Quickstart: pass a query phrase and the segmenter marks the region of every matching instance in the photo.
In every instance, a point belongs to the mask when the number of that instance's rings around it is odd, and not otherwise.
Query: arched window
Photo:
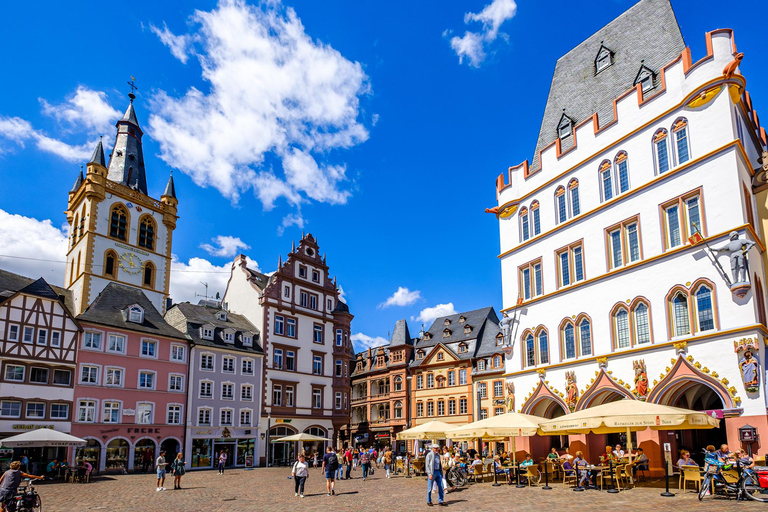
[[[621,194],[627,192],[629,189],[628,160],[627,152],[622,151],[617,156],[615,160],[615,166],[616,178],[618,193]]]
[[[155,244],[155,224],[153,219],[148,215],[141,218],[139,225],[139,234],[138,245],[146,248],[150,250],[154,250]]]
[[[524,207],[520,210],[521,228],[521,237],[524,241],[530,238],[529,220],[528,213],[528,209]]]
[[[502,365],[501,360],[501,356],[497,356],[499,355],[495,356],[493,360],[494,362],[494,367],[499,368],[501,368]]]
[[[634,319],[634,330],[636,343],[639,344],[649,343],[651,340],[650,319],[649,314],[649,307],[643,302],[639,302],[633,311]]]
[[[669,170],[670,166],[669,163],[667,135],[668,132],[664,129],[660,129],[654,134],[653,143],[658,174],[661,174]]]
[[[71,243],[73,247],[76,244],[77,240],[78,227],[79,223],[79,215],[76,215],[73,223],[71,229]]]
[[[574,325],[568,321],[562,329],[563,345],[563,352],[565,356],[564,359],[571,359],[576,357],[576,347],[575,332]]]
[[[580,354],[581,356],[588,355],[592,355],[591,336],[591,325],[589,320],[585,318],[580,322],[579,327],[579,336],[581,353]]]
[[[530,221],[531,225],[532,236],[536,236],[540,234],[541,231],[540,226],[540,222],[539,201],[533,201],[531,205],[530,215],[531,217]]]
[[[672,322],[672,328],[673,336],[676,337],[690,334],[690,323],[687,294],[679,290],[672,298],[670,303]]]
[[[526,361],[526,366],[530,367],[536,365],[534,335],[529,333],[526,337],[525,341]]]
[[[578,186],[579,185],[578,180],[572,179],[569,183],[569,187],[571,211],[571,216],[576,216],[580,214],[580,202]]]
[[[615,347],[618,349],[628,348],[631,344],[630,334],[629,317],[628,311],[622,307],[617,310],[614,314]]]
[[[79,231],[78,235],[81,239],[82,238],[84,234],[85,215],[86,211],[85,205],[84,204],[81,212],[80,221],[78,227],[78,231]]]
[[[155,269],[154,265],[150,262],[146,262],[144,265],[143,274],[143,285],[149,287],[154,287],[155,273]]]
[[[542,329],[538,335],[539,361],[540,364],[548,364],[549,360],[548,339],[548,334],[546,330]]]
[[[689,160],[689,145],[687,131],[687,120],[684,118],[680,118],[674,122],[673,129],[674,136],[675,138],[675,148],[677,161],[677,165],[683,164]]]
[[[712,297],[712,289],[706,285],[701,285],[695,293],[696,301],[696,306],[698,321],[698,331],[705,331],[714,329],[714,319]]]
[[[128,220],[128,214],[126,208],[121,204],[115,204],[111,211],[110,232],[110,236],[122,240],[126,240],[126,231]]]
[[[116,253],[112,250],[106,251],[104,262],[104,275],[107,277],[116,278],[117,274],[117,262],[118,258]]]
[[[403,418],[403,407],[402,402],[398,401],[394,403],[394,418],[399,419]]]
[[[601,163],[599,170],[599,180],[602,200],[607,201],[613,198],[613,187],[612,170],[611,161],[606,160]]]
[[[556,218],[558,224],[567,221],[567,212],[565,192],[565,188],[561,186],[556,189],[555,194]]]
[[[398,376],[394,378],[394,390],[397,391],[402,391],[402,378],[399,376]]]

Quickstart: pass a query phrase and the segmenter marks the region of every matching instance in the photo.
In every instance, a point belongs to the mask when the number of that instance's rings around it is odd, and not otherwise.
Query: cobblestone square
[[[98,479],[89,484],[57,483],[38,486],[45,512],[75,512],[101,510],[112,512],[173,510],[177,511],[288,511],[300,509],[304,511],[352,511],[427,510],[425,477],[404,478],[398,475],[387,480],[383,469],[364,482],[356,470],[351,480],[337,482],[336,496],[326,497],[325,481],[320,470],[311,470],[303,500],[293,496],[293,481],[288,479],[289,468],[262,469],[228,471],[221,477],[214,471],[190,472],[183,479],[183,489],[174,491],[172,481],[166,480],[167,492],[155,492],[154,474],[127,475]],[[509,510],[564,510],[575,507],[592,512],[619,510],[623,512],[673,508],[678,512],[687,511],[756,510],[765,510],[765,504],[708,497],[701,503],[694,492],[678,493],[673,498],[660,497],[661,489],[642,487],[616,494],[594,491],[575,493],[556,482],[549,491],[537,487],[521,489],[504,485],[494,488],[491,483],[473,484],[445,495],[449,510],[475,512]]]

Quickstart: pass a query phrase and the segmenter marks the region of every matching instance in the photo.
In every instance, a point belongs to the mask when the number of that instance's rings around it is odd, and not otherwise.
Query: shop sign
[[[133,433],[150,434],[154,433],[157,434],[161,433],[159,428],[141,428],[133,427],[131,428],[127,428],[127,433]]]
[[[135,416],[135,409],[128,408],[124,408],[122,414],[125,416]]]
[[[292,420],[290,419],[278,419],[274,422],[279,423],[291,423]]]
[[[505,400],[503,399],[496,399],[493,401],[493,405],[503,405],[505,404]]]
[[[50,429],[54,429],[56,427],[51,424],[47,425],[39,424],[16,424],[12,425],[12,430],[32,430],[44,428]]]
[[[194,431],[195,436],[196,435],[209,435],[213,434],[213,431],[210,429],[198,429]]]
[[[376,434],[375,436],[377,439],[382,438],[389,438],[390,436],[390,434]]]

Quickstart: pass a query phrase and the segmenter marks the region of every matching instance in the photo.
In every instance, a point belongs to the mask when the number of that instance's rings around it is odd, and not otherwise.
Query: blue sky
[[[5,26],[1,34],[3,77],[0,88],[0,267],[62,283],[64,252],[62,227],[68,191],[99,135],[111,146],[116,116],[127,108],[127,80],[133,75],[139,88],[136,109],[142,127],[150,196],[159,197],[172,169],[181,206],[172,252],[179,257],[171,277],[174,300],[189,300],[209,281],[212,292],[223,291],[227,265],[235,253],[245,252],[262,271],[270,272],[304,230],[316,235],[352,309],[359,347],[381,341],[399,318],[407,318],[413,333],[438,313],[501,305],[498,223],[482,209],[495,205],[494,177],[532,156],[556,59],[635,3],[631,0],[592,2],[486,0],[399,2],[322,1],[296,0],[258,4],[235,2],[134,2],[12,2],[4,7]],[[738,49],[746,54],[741,68],[759,111],[767,72],[758,57],[763,50],[763,1],[749,0],[733,5],[711,0],[676,0],[672,5],[695,60],[704,55],[704,32],[718,28],[734,28]]]

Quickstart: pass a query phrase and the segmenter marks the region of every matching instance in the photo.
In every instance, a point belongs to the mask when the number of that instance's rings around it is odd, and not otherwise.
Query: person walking
[[[370,468],[370,453],[364,450],[360,454],[360,458],[359,458],[362,469],[363,475],[363,481],[366,481]]]
[[[309,475],[308,471],[309,467],[304,454],[300,454],[298,461],[294,463],[292,470],[292,474],[295,484],[295,495],[304,498],[304,488],[306,480]]]
[[[393,454],[389,446],[385,448],[383,456],[383,461],[386,473],[386,478],[390,478],[391,467],[393,459]]]
[[[223,475],[225,466],[227,459],[228,456],[226,450],[222,449],[219,454],[218,461],[218,475]]]
[[[326,450],[327,453],[323,456],[322,470],[324,471],[326,480],[327,496],[335,495],[335,473],[338,468],[338,458],[332,447],[328,446]]]
[[[343,480],[344,472],[344,465],[345,461],[343,457],[343,448],[339,448],[335,450],[338,462],[337,468],[336,477],[337,480]]]
[[[438,444],[431,445],[432,450],[426,455],[425,462],[425,469],[428,475],[428,485],[427,502],[428,506],[433,506],[431,492],[432,494],[432,487],[436,485],[438,492],[438,506],[446,506],[444,501],[443,475],[441,457]]]
[[[156,461],[157,475],[157,486],[156,491],[165,491],[164,485],[164,481],[166,476],[166,466],[165,451],[161,450],[159,455]]]
[[[359,450],[357,449],[353,449],[353,455],[352,453],[353,461],[353,470],[356,470],[359,462]]]
[[[176,456],[171,465],[171,470],[174,477],[174,490],[181,489],[180,482],[181,482],[181,478],[185,473],[185,466],[186,462],[183,457],[183,453],[179,452]]]
[[[346,470],[345,479],[351,479],[351,472],[353,465],[353,460],[352,449],[348,447],[344,453],[344,457],[346,465]]]

